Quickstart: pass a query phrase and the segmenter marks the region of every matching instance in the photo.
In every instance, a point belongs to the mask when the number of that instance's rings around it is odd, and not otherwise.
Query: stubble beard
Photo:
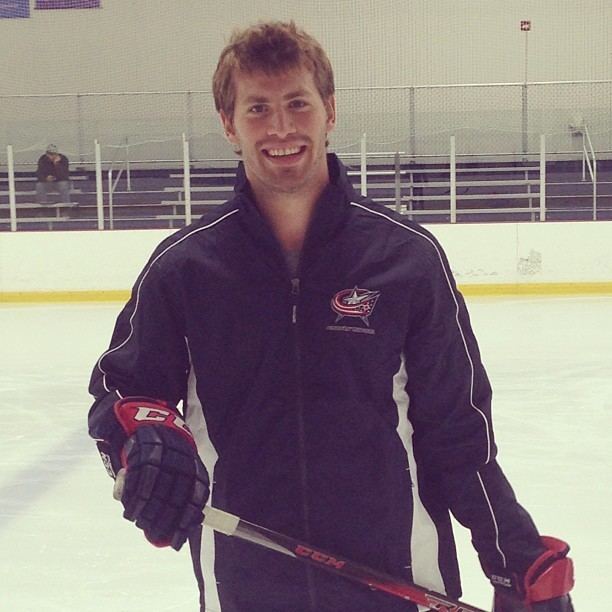
[[[320,144],[322,152],[315,152],[312,140],[306,139],[307,155],[314,155],[305,168],[294,167],[278,168],[274,177],[272,172],[263,172],[257,177],[260,188],[273,195],[294,195],[301,192],[321,188],[328,182],[326,146],[326,133]],[[320,171],[322,179],[322,185],[314,184]],[[265,169],[265,161],[262,169]]]

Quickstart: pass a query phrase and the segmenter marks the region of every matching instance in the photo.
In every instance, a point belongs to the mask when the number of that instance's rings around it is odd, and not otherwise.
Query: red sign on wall
[[[522,20],[520,23],[521,32],[522,31],[530,31],[531,29],[531,21],[529,20]]]

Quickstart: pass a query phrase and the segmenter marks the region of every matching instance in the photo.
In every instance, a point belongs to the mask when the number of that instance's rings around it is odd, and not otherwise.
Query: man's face
[[[335,123],[335,101],[332,95],[325,103],[317,90],[311,71],[303,66],[289,71],[271,76],[260,72],[250,74],[238,73],[233,76],[236,90],[234,115],[230,118],[221,111],[221,118],[228,140],[241,150],[247,176],[258,199],[269,194],[310,192],[321,190],[329,181],[326,156],[326,140]]]

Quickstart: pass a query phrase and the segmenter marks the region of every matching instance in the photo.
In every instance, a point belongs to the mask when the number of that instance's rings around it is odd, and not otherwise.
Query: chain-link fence
[[[342,88],[337,91],[338,125],[331,139],[332,149],[342,153],[358,153],[361,134],[367,134],[369,151],[400,152],[414,157],[448,155],[449,136],[457,135],[458,153],[475,155],[524,154],[537,152],[540,134],[546,134],[549,154],[580,151],[581,141],[576,137],[584,125],[588,126],[595,150],[604,154],[612,152],[612,81],[564,82],[402,87]],[[17,166],[33,164],[48,143],[54,143],[76,163],[87,164],[93,162],[94,140],[99,141],[105,150],[105,160],[114,160],[117,155],[135,161],[180,162],[180,142],[183,133],[191,142],[192,157],[196,160],[234,159],[232,149],[224,139],[210,92],[152,92],[18,96],[0,96],[0,163],[6,163],[6,144],[12,144]]]

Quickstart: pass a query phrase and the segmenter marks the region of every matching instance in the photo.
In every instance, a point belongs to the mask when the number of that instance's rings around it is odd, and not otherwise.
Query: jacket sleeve
[[[435,512],[444,513],[449,509],[460,523],[471,530],[472,540],[487,573],[496,568],[522,573],[543,550],[536,527],[528,514],[519,504],[509,483],[495,460],[496,452],[491,419],[491,387],[481,359],[464,300],[458,291],[444,252],[434,238],[426,235],[416,301],[411,315],[405,349],[408,378],[406,388],[410,397],[409,417],[414,429],[413,442],[420,473],[424,503]]]
[[[95,364],[90,381],[89,391],[96,398],[88,417],[90,435],[96,440],[109,440],[115,427],[112,409],[114,403],[118,398],[128,396],[146,396],[167,401],[176,406],[184,397],[186,392],[189,358],[185,337],[183,317],[176,298],[178,289],[172,282],[172,269],[168,262],[161,263],[158,255],[154,254],[134,285],[130,299],[117,318],[109,348]]]
[[[67,157],[61,154],[60,160],[56,167],[56,176],[57,180],[62,180],[66,181],[70,179],[69,170],[69,161]]]
[[[45,181],[49,173],[48,169],[46,165],[46,155],[44,155],[39,157],[38,161],[37,166],[36,176],[38,181]]]

